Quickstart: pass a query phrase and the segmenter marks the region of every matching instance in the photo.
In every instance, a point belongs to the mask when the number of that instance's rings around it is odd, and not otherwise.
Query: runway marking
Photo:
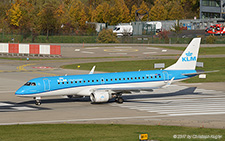
[[[131,47],[114,47],[117,48],[133,48]]]
[[[87,49],[99,49],[99,47],[93,47],[91,48],[84,48]]]
[[[47,75],[54,76],[59,76],[57,75],[52,73],[40,72],[37,71],[43,71],[43,69],[33,70],[26,70],[24,67],[32,65],[37,65],[35,64],[24,64],[26,65],[19,66],[17,67],[18,71],[12,71],[15,72],[30,72],[34,73]],[[54,70],[50,68],[49,68],[48,70]]]
[[[143,54],[154,54],[158,52],[156,52],[143,52]]]
[[[34,110],[36,109],[29,107],[22,106],[24,107],[10,107],[19,111],[21,111]]]
[[[113,48],[111,49],[104,49],[105,52],[136,52],[140,50],[137,49],[133,49],[129,48],[125,49],[127,48],[121,48],[115,49],[117,48]]]
[[[8,112],[23,111],[30,111],[39,110],[40,107],[36,107],[38,108],[31,106],[27,106],[14,103],[6,102],[0,102],[0,112]]]
[[[161,98],[154,98],[154,97],[142,100],[140,98],[138,99],[133,99],[128,102],[125,101],[122,105],[113,103],[112,106],[116,106],[124,108],[126,108],[134,110],[144,111],[152,113],[156,113],[168,116],[168,117],[173,116],[185,116],[206,115],[212,115],[225,114],[225,102],[224,104],[225,99],[224,95],[220,91],[210,90],[200,89],[196,89],[196,91],[200,92],[204,92],[201,94],[190,94],[190,96],[183,95],[171,96],[166,96],[166,100],[164,96]],[[173,91],[178,91],[180,90],[175,87],[173,87]],[[164,94],[166,93],[160,93],[160,91],[155,93],[159,94],[157,95]],[[178,88],[181,87],[186,88],[188,87],[182,86],[177,86]],[[210,96],[206,96],[205,94],[211,94]]]
[[[150,49],[159,50],[159,48],[150,47],[146,47],[146,49]]]
[[[94,52],[82,51],[82,53],[93,54],[94,54]]]
[[[27,70],[23,68],[31,65],[37,65],[35,64],[24,64],[26,65],[18,66],[17,69],[20,70]]]
[[[151,120],[157,120],[154,118],[158,118],[165,117],[164,115],[161,115],[157,116],[141,116],[125,117],[120,117],[104,118],[99,118],[83,119],[79,119],[63,120],[54,120],[44,121],[40,121],[24,122],[8,123],[0,123],[0,125],[11,125],[26,124],[37,124],[52,123],[58,123],[73,122],[78,122],[97,121],[112,120],[119,120],[134,119],[142,119],[149,120],[153,119]],[[146,118],[148,119],[145,119]]]
[[[79,52],[80,50],[81,49],[76,49],[73,51]]]
[[[12,106],[12,104],[6,103],[4,103],[0,102],[0,106]]]
[[[119,55],[127,55],[127,53],[108,53],[111,55],[116,55],[114,54]]]

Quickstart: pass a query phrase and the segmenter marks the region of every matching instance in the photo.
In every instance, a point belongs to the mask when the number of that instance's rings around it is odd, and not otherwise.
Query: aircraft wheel
[[[36,102],[35,105],[40,106],[41,104],[40,100],[39,102]]]
[[[120,105],[121,104],[124,102],[124,99],[121,97],[119,97],[117,101]]]

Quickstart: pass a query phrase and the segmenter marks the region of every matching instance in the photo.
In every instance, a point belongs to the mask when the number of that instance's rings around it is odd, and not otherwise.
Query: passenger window
[[[157,76],[154,77],[157,78]]]
[[[67,84],[69,83],[68,81]]]
[[[115,80],[116,81],[117,81],[116,77]]]
[[[153,76],[150,77],[153,78]]]
[[[126,79],[129,80],[129,78]]]
[[[146,77],[141,77],[144,79]]]
[[[71,81],[71,85],[73,82],[74,81]]]
[[[94,82],[94,80],[91,81]]]
[[[140,79],[140,77],[137,78]]]
[[[125,78],[122,79],[125,80]]]
[[[98,82],[98,80],[95,81]]]
[[[60,82],[57,83],[60,84]]]
[[[148,75],[147,78],[148,79],[149,79]]]
[[[131,79],[132,80],[133,80],[132,76]]]
[[[81,83],[81,81],[78,82]]]
[[[90,80],[87,81],[90,82]]]
[[[121,80],[121,78],[118,79]]]
[[[64,82],[61,83],[64,84]]]
[[[77,83],[77,81],[74,82]]]

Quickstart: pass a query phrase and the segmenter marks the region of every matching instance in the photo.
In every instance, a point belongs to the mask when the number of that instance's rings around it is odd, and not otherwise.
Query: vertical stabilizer
[[[198,56],[198,54],[200,46],[201,38],[194,38],[191,42],[187,47],[180,57],[176,63],[172,65],[165,69],[166,70],[195,70]]]

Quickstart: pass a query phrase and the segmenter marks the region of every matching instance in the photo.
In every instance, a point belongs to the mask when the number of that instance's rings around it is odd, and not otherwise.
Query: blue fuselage
[[[60,76],[48,77],[42,77],[33,79],[29,81],[23,86],[16,91],[15,95],[20,96],[24,96],[35,97],[36,95],[41,96],[55,96],[54,93],[50,94],[49,92],[61,91],[60,92],[55,95],[63,95],[74,94],[74,95],[79,94],[79,91],[85,91],[86,88],[92,88],[92,89],[96,87],[100,88],[111,87],[119,87],[120,85],[124,87],[140,87],[139,83],[140,84],[144,84],[146,83],[145,87],[160,87],[164,85],[174,77],[174,81],[177,81],[189,78],[196,75],[191,75],[187,76],[181,74],[190,73],[196,73],[196,70],[151,70],[147,71],[124,72],[112,73],[91,74],[81,75]],[[72,91],[65,91],[68,89],[75,89]],[[84,95],[90,95],[89,94]]]

